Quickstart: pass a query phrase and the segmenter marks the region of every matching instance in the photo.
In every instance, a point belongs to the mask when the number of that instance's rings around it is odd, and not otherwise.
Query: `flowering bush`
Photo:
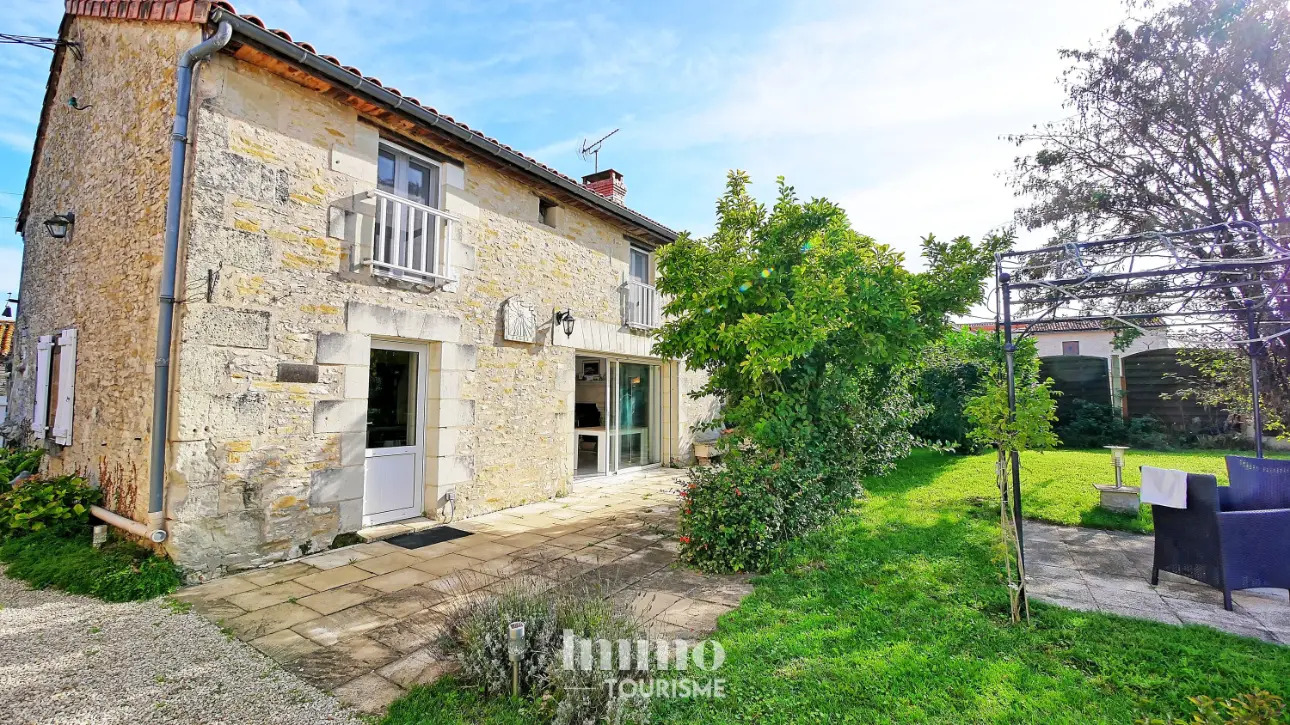
[[[604,684],[622,674],[616,669],[570,669],[563,666],[562,649],[566,630],[576,638],[634,641],[644,636],[645,628],[633,614],[619,610],[596,585],[571,586],[558,590],[544,590],[520,580],[496,596],[475,596],[448,616],[448,635],[462,667],[461,677],[490,695],[509,695],[512,685],[512,669],[508,649],[508,625],[513,622],[525,623],[525,648],[519,662],[519,682],[521,695],[533,701],[554,725],[569,725],[598,722],[641,723],[648,721],[648,704],[641,695],[614,696]],[[637,661],[634,654],[629,668],[638,675],[650,676],[649,662]]]

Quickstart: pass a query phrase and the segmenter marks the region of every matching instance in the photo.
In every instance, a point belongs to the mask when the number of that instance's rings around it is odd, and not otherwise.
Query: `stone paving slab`
[[[365,530],[366,542],[182,589],[176,596],[296,674],[364,712],[378,713],[413,685],[429,683],[455,668],[455,661],[439,649],[448,614],[474,597],[498,594],[518,585],[538,589],[590,586],[642,617],[653,636],[699,638],[715,630],[718,616],[734,608],[753,589],[747,576],[710,576],[676,567],[675,517],[678,482],[684,471],[660,468],[627,478],[580,483],[569,496],[452,522],[473,535],[409,551],[378,539],[428,527],[424,518]],[[1091,599],[1087,586],[1076,594]]]
[[[1149,584],[1154,549],[1153,536],[1026,522],[1024,530],[1027,568],[1027,591],[1036,599],[1076,610],[1101,612],[1180,625],[1201,625],[1274,643],[1290,645],[1290,593],[1283,589],[1251,589],[1233,593],[1233,611],[1224,610],[1222,592],[1194,581],[1161,571],[1157,587]]]

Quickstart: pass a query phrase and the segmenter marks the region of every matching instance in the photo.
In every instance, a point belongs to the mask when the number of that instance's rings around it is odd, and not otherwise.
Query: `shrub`
[[[1285,722],[1285,707],[1282,698],[1263,690],[1259,690],[1252,693],[1244,694],[1222,701],[1217,701],[1207,696],[1202,696],[1187,698],[1198,710],[1188,719],[1141,719],[1137,721],[1138,725],[1272,725]]]
[[[47,478],[28,478],[0,494],[0,537],[10,537],[40,531],[48,527],[64,527],[88,524],[90,506],[99,503],[101,493],[87,484],[82,478],[75,476],[59,476]]]
[[[38,589],[53,587],[75,594],[91,595],[112,602],[145,600],[170,593],[181,584],[180,576],[172,562],[118,536],[114,536],[102,548],[96,549],[91,544],[91,532],[87,529],[74,529],[60,527],[46,529],[20,537],[12,538],[0,545],[0,560],[8,563],[5,575],[26,581]]]
[[[977,452],[982,446],[971,438],[972,425],[965,412],[968,401],[981,392],[992,367],[1004,363],[1002,341],[994,332],[959,330],[950,330],[938,341],[922,350],[912,393],[917,404],[926,410],[926,414],[912,427],[913,434],[923,441],[944,442],[964,452]],[[1036,381],[1040,366],[1034,337],[1024,337],[1017,341],[1014,356],[1014,367],[1018,385]]]
[[[38,471],[43,452],[38,449],[0,448],[0,486],[5,486],[20,474],[25,473],[34,474]]]
[[[1060,421],[1056,430],[1064,446],[1071,448],[1094,448],[1109,445],[1127,445],[1137,448],[1156,450],[1169,450],[1177,445],[1176,437],[1156,418],[1149,416],[1137,416],[1126,422],[1115,407],[1078,399],[1073,401],[1065,417]]]
[[[723,406],[721,418],[732,432],[718,444],[729,459],[723,468],[695,479],[704,492],[688,506],[688,558],[710,569],[759,566],[774,543],[838,513],[857,490],[859,475],[884,471],[909,450],[919,407],[909,394],[910,369],[925,346],[944,332],[948,314],[965,312],[982,296],[982,280],[992,267],[994,254],[1012,243],[1009,234],[991,236],[978,245],[963,236],[944,243],[930,236],[922,243],[926,272],[909,272],[900,253],[855,231],[842,208],[822,198],[803,202],[781,178],[776,204],[768,209],[749,195],[747,175],[731,171],[726,192],[718,202],[716,231],[703,240],[683,234],[660,251],[658,288],[667,301],[654,353],[685,361],[687,369],[705,371],[708,380],[695,396],[713,395]],[[755,478],[768,476],[751,502],[733,492]],[[781,516],[782,521],[758,522],[758,516]],[[747,454],[730,455],[734,445]]]
[[[617,723],[645,722],[649,704],[641,697],[620,698],[612,695],[603,683],[620,675],[618,671],[567,669],[561,665],[565,630],[577,637],[612,641],[643,638],[644,627],[635,617],[619,610],[594,587],[543,592],[530,585],[517,584],[498,596],[475,597],[449,615],[448,633],[462,667],[460,677],[492,696],[511,693],[512,669],[508,651],[508,629],[511,622],[524,621],[526,648],[520,662],[520,694],[538,705],[541,711],[557,725],[606,721]],[[638,663],[634,658],[631,665],[634,669]]]

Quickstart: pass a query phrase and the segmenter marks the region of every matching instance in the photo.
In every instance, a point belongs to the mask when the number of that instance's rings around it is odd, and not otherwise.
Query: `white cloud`
[[[826,196],[845,205],[858,229],[913,252],[918,238],[929,231],[945,237],[965,233],[975,236],[1009,222],[1017,202],[998,173],[1007,169],[1016,149],[998,137],[1065,114],[1057,78],[1066,63],[1058,57],[1059,48],[1082,47],[1103,36],[1124,14],[1118,0],[1007,1],[878,3],[872,2],[826,4],[802,1],[792,10],[792,18],[762,43],[725,62],[727,76],[720,89],[703,99],[655,118],[632,136],[662,154],[685,154],[713,148],[751,172],[763,195],[776,175],[784,174],[803,196]],[[711,226],[706,220],[677,220],[698,232]]]

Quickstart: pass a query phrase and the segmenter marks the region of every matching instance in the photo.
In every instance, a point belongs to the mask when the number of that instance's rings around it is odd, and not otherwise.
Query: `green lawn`
[[[1033,604],[1033,624],[1018,627],[1007,620],[1007,596],[990,555],[998,532],[989,457],[953,457],[918,451],[889,476],[867,481],[868,497],[857,509],[799,545],[794,567],[757,579],[755,592],[722,620],[718,635],[728,656],[720,672],[729,694],[724,699],[656,701],[654,721],[719,723],[862,722],[1131,722],[1138,718],[1189,714],[1188,696],[1230,697],[1259,689],[1290,696],[1290,649],[1196,627],[1184,628]],[[502,701],[482,702],[448,680],[416,692],[392,709],[386,724],[524,721]],[[1053,481],[1059,475],[1096,477],[1098,454],[1070,452],[1027,457],[1027,512],[1047,511],[1080,520],[1082,505]],[[1150,457],[1159,464],[1179,460],[1192,470],[1221,468],[1221,456]]]
[[[1099,496],[1093,484],[1114,484],[1114,473],[1109,450],[1064,450],[1022,454],[1022,496],[1024,517],[1061,524],[1142,532],[1153,531],[1149,506],[1142,506],[1138,516],[1112,512],[1098,507]],[[1227,483],[1224,455],[1254,455],[1248,452],[1218,451],[1161,452],[1130,450],[1126,453],[1125,484],[1135,486],[1140,484],[1140,464],[1216,475],[1221,486]],[[958,457],[944,465],[936,475],[933,485],[963,492],[993,485],[995,457],[992,453],[976,456]]]

